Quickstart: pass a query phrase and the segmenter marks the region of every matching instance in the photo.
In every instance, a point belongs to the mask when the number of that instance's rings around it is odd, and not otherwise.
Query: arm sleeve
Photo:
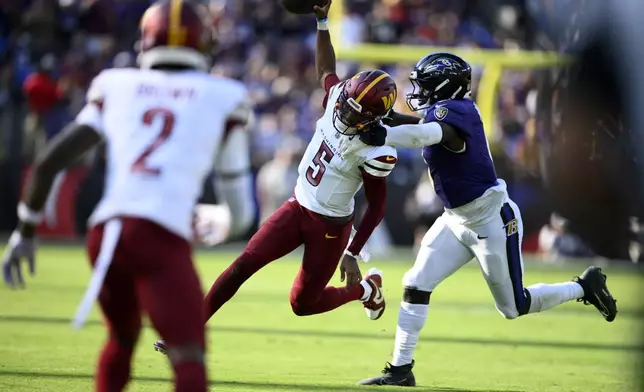
[[[381,221],[385,214],[386,190],[387,190],[386,177],[375,177],[364,171],[363,176],[365,194],[368,204],[366,211],[358,227],[355,235],[351,243],[347,249],[352,255],[358,255],[375,229]]]
[[[105,98],[105,74],[101,73],[93,79],[86,95],[86,103],[82,110],[78,114],[75,119],[76,124],[86,125],[90,127],[100,134],[104,134],[103,114],[103,110]]]
[[[347,250],[353,254],[358,255],[375,229],[383,218],[385,213],[386,189],[386,178],[394,168],[397,161],[396,153],[395,149],[388,147],[380,147],[369,152],[361,168],[366,199],[368,204],[367,209],[364,215],[353,239]]]
[[[443,137],[443,132],[439,122],[428,122],[428,123],[409,125],[402,125],[389,128],[387,133],[386,142],[387,145],[397,148],[415,148],[437,144],[441,142]]]
[[[340,81],[338,77],[335,73],[331,73],[324,76],[323,83],[325,91],[325,96],[323,100],[323,107],[325,110],[328,102],[328,99],[331,94],[333,87],[337,85]]]

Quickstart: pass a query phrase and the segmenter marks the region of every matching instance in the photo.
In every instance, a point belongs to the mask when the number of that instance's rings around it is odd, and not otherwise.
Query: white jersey
[[[394,167],[397,159],[396,151],[393,147],[387,146],[375,147],[369,146],[362,148],[347,156],[342,156],[339,149],[341,139],[347,137],[339,133],[333,125],[333,110],[341,90],[341,82],[330,89],[328,103],[323,116],[317,121],[315,133],[306,150],[298,168],[299,175],[295,189],[295,197],[302,206],[312,211],[322,215],[334,217],[342,217],[351,215],[354,210],[354,197],[363,185],[363,172],[374,177],[387,177]]]
[[[89,125],[101,133],[107,144],[106,186],[103,197],[90,219],[90,225],[101,223],[117,216],[134,216],[152,221],[185,238],[192,238],[192,215],[197,199],[201,195],[204,179],[212,169],[217,155],[230,155],[219,151],[225,136],[227,120],[246,117],[251,109],[246,103],[246,89],[238,82],[196,71],[168,72],[146,69],[124,68],[103,71],[94,79],[88,92],[87,104],[75,121]]]

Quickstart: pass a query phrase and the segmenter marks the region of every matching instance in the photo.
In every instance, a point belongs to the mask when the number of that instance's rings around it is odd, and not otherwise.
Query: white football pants
[[[413,268],[406,273],[403,279],[403,285],[423,291],[433,291],[436,286],[474,258],[478,260],[485,279],[494,298],[498,310],[505,318],[512,319],[529,312],[530,298],[523,286],[523,261],[521,251],[523,228],[520,212],[515,203],[508,199],[497,214],[488,223],[471,227],[449,224],[450,217],[444,213],[425,234]]]

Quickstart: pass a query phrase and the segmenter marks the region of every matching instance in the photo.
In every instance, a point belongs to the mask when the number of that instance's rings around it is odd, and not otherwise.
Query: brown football
[[[280,0],[281,5],[288,11],[295,14],[308,14],[313,13],[313,5],[323,6],[326,2],[326,0]]]

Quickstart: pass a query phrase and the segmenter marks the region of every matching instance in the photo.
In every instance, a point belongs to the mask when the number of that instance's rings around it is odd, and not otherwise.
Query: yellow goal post
[[[492,137],[496,130],[494,125],[497,108],[496,102],[498,89],[503,70],[510,69],[525,69],[548,68],[569,60],[556,52],[518,50],[480,49],[449,47],[363,43],[348,46],[343,44],[342,29],[342,19],[345,12],[343,0],[334,0],[329,16],[330,31],[338,60],[386,64],[394,64],[405,63],[414,64],[427,54],[434,52],[451,52],[461,57],[470,63],[481,65],[483,70],[477,91],[477,105],[480,109],[486,132]]]

